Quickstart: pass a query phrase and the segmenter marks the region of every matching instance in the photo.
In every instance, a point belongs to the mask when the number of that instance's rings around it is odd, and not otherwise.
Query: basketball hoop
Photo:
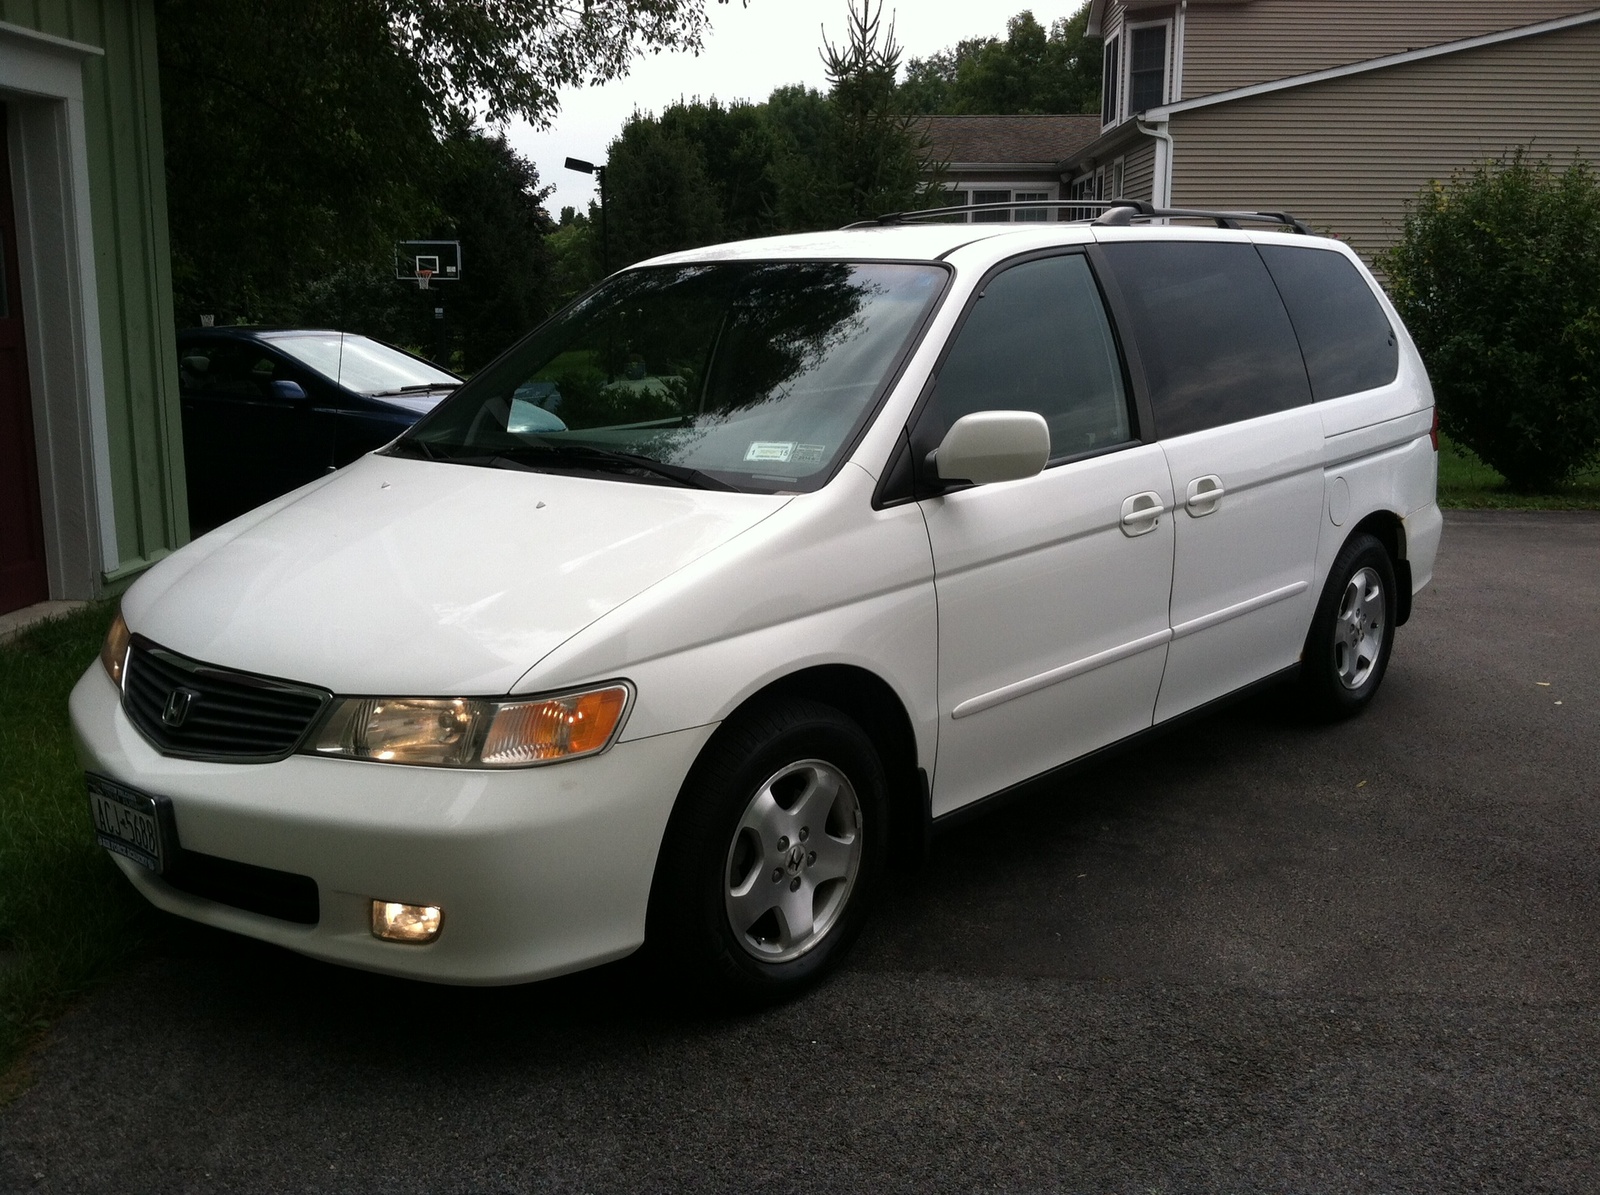
[[[430,280],[436,272],[432,269],[424,268],[418,268],[416,272],[419,288],[419,290],[426,290],[430,289]]]

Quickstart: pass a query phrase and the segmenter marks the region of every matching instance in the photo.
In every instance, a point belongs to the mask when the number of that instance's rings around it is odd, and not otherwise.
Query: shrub
[[[1448,184],[1430,183],[1408,207],[1400,242],[1379,258],[1395,303],[1422,353],[1435,388],[1443,430],[1505,476],[1513,490],[1553,490],[1600,456],[1600,179],[1588,164],[1577,159],[1561,173],[1519,148],[1508,157],[1455,175]]]

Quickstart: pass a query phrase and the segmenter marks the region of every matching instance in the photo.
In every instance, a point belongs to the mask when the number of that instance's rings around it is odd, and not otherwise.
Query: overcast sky
[[[598,162],[605,160],[606,148],[635,108],[656,113],[680,99],[763,100],[777,85],[801,82],[819,88],[826,82],[818,54],[823,26],[835,44],[845,40],[847,0],[751,0],[746,7],[734,0],[727,4],[707,3],[712,26],[699,57],[683,54],[645,56],[625,78],[603,87],[563,91],[561,109],[550,129],[538,132],[519,120],[506,131],[513,146],[537,165],[542,183],[557,187],[546,203],[553,216],[566,204],[583,210],[594,193],[592,178],[563,169],[566,156]],[[1014,0],[1010,3],[978,0],[884,0],[885,19],[893,10],[897,39],[904,48],[903,62],[944,49],[969,36],[1003,36],[1007,18],[1028,8],[1043,26],[1078,10],[1084,0]]]

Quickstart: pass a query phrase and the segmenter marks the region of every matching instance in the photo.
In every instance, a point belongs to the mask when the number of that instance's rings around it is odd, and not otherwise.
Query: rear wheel
[[[1386,549],[1376,538],[1362,533],[1351,538],[1341,550],[1332,567],[1309,632],[1302,657],[1301,687],[1309,713],[1327,720],[1348,717],[1362,710],[1380,686],[1390,657],[1394,637],[1397,596],[1394,567]]]
[[[698,990],[748,1004],[788,997],[819,977],[843,955],[861,927],[884,864],[888,825],[885,776],[876,752],[861,728],[837,710],[814,701],[794,699],[767,703],[723,727],[688,777],[663,845],[652,896],[648,939],[657,960]]]

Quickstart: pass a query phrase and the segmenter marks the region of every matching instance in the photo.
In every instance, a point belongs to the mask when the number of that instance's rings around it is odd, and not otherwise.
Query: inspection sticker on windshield
[[[826,449],[826,445],[797,443],[789,459],[791,463],[803,463],[814,464],[822,461]]]
[[[744,456],[744,461],[759,462],[789,462],[795,450],[795,442],[757,442],[750,443]]]

